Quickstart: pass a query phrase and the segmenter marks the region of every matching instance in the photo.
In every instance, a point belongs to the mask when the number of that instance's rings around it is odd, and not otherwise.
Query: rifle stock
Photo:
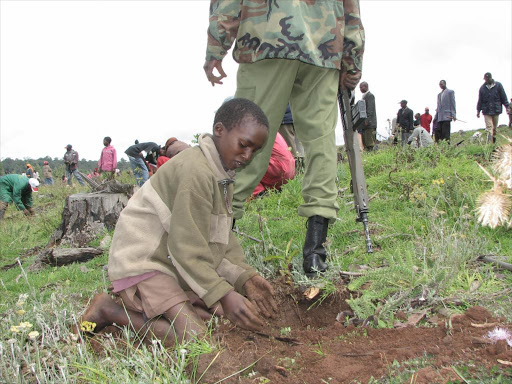
[[[344,138],[351,176],[351,187],[354,197],[354,202],[356,213],[356,221],[362,222],[364,227],[367,252],[372,254],[373,250],[370,236],[368,223],[369,201],[366,182],[363,168],[361,151],[359,145],[359,140],[354,130],[351,106],[353,103],[353,96],[348,94],[351,91],[345,90],[340,87],[338,93],[338,99],[343,127]]]

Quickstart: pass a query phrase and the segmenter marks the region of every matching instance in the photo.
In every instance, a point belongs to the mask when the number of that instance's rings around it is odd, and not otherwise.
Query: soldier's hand
[[[480,112],[477,112],[477,118],[480,118]]]
[[[28,209],[24,209],[23,212],[25,216],[30,216],[31,214],[29,210]]]
[[[222,67],[222,60],[218,60],[214,59],[209,61],[205,61],[203,68],[206,74],[208,80],[212,85],[213,86],[216,84],[223,84],[221,80],[227,76],[224,71]],[[214,69],[216,69],[220,75],[221,76],[216,76],[212,73]]]
[[[348,72],[343,72],[341,75],[340,80],[340,84],[343,89],[352,90],[354,90],[360,80],[362,75],[361,71],[350,71]]]
[[[32,208],[28,208],[28,210],[30,214],[30,215],[34,215],[35,213],[34,209],[31,207]]]

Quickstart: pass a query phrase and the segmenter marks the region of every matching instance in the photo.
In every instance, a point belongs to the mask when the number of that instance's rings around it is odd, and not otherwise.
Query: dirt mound
[[[414,374],[416,383],[453,382],[461,379],[450,367],[455,363],[472,361],[476,365],[487,367],[498,365],[497,359],[512,361],[512,352],[505,342],[490,344],[485,337],[492,328],[491,323],[510,329],[510,325],[501,324],[499,319],[495,319],[482,307],[473,307],[464,315],[454,316],[450,319],[444,318],[429,326],[394,329],[376,329],[365,327],[346,326],[335,320],[339,312],[350,310],[345,301],[348,294],[326,299],[320,306],[306,300],[298,290],[282,282],[276,284],[278,305],[280,310],[278,318],[269,321],[261,334],[246,331],[224,322],[214,333],[224,350],[208,370],[202,382],[213,383],[247,367],[245,371],[222,383],[263,383],[267,377],[272,383],[337,383],[366,382],[372,377],[379,378],[387,374],[390,365],[417,358],[429,358],[432,363],[431,367],[420,369]]]

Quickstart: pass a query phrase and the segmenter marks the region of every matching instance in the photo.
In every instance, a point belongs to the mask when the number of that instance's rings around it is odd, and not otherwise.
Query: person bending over
[[[27,217],[34,214],[32,206],[32,192],[38,192],[39,181],[34,178],[27,178],[25,175],[9,174],[0,177],[0,220],[3,219],[9,203],[14,202],[18,210],[22,210]]]

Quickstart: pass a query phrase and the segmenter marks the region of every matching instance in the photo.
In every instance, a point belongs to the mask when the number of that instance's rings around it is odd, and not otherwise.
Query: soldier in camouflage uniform
[[[337,193],[335,178],[337,173],[335,137],[335,129],[337,121],[337,94],[339,86],[353,90],[361,78],[362,60],[364,49],[364,29],[360,21],[359,0],[326,0],[322,1],[300,0],[211,0],[207,52],[204,67],[208,80],[214,85],[221,84],[226,75],[222,67],[222,60],[234,43],[233,58],[240,64],[237,76],[237,90],[235,96],[249,99],[259,105],[268,117],[270,124],[269,137],[265,146],[253,159],[251,163],[237,173],[233,203],[235,219],[242,217],[244,203],[266,171],[277,131],[289,100],[291,105],[297,136],[305,150],[306,166],[302,191],[304,202],[298,209],[298,214],[309,219],[304,248],[304,270],[308,275],[327,270],[325,244],[328,224],[336,218],[339,207],[336,201]],[[218,77],[213,72],[214,68],[220,73]]]

